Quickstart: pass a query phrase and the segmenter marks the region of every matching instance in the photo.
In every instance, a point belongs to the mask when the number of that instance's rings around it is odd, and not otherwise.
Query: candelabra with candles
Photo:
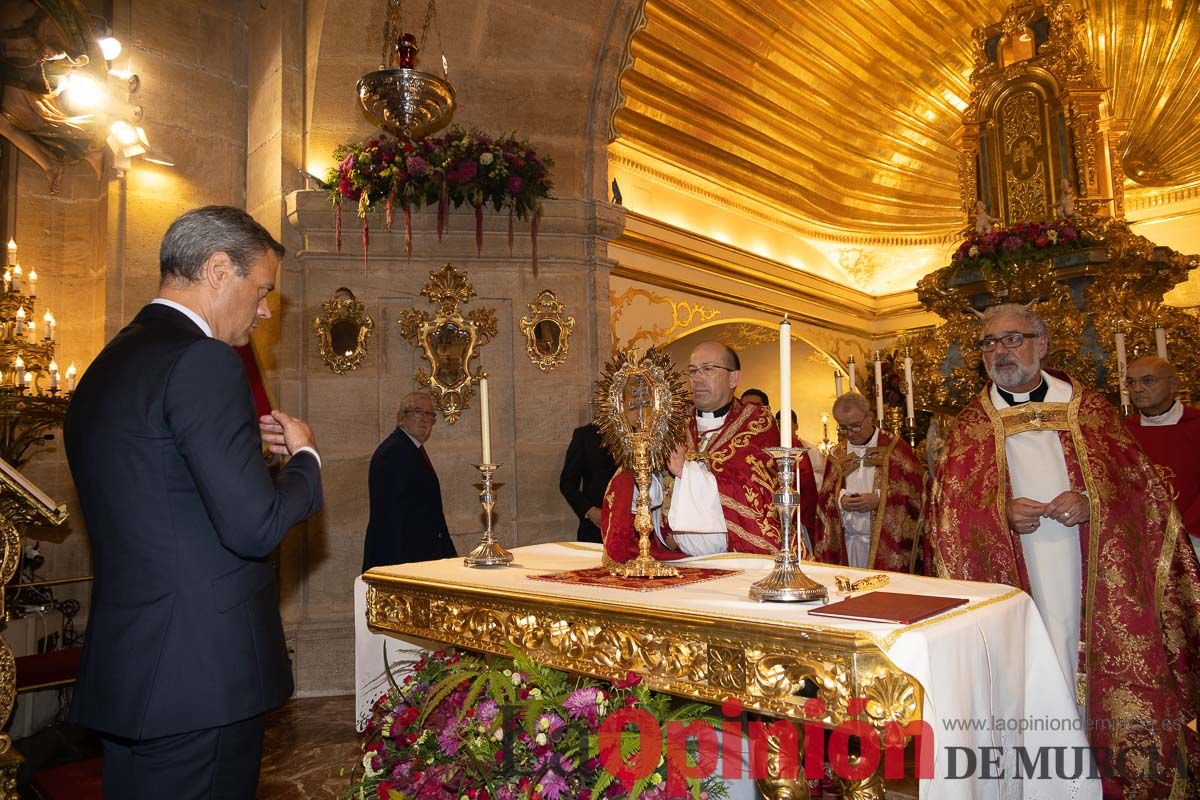
[[[38,275],[32,267],[27,276],[17,259],[17,245],[11,239],[7,247],[7,266],[3,275],[3,292],[0,296],[0,456],[14,466],[20,466],[25,460],[25,454],[33,444],[46,438],[50,429],[61,426],[75,382],[76,368],[71,363],[65,373],[66,385],[61,387],[59,369],[55,359],[55,332],[57,321],[48,308],[42,318],[44,326],[40,332],[36,320],[36,298]]]

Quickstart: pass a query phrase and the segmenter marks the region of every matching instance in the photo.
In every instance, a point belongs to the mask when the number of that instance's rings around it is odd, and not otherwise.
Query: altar
[[[690,560],[689,565],[729,571],[689,585],[640,590],[543,579],[548,574],[599,566],[601,546],[570,542],[517,548],[512,566],[496,569],[469,569],[458,559],[375,568],[361,578],[356,626],[359,709],[378,697],[384,641],[424,640],[500,655],[515,645],[540,664],[617,681],[633,670],[653,689],[718,704],[732,697],[755,713],[833,728],[848,722],[865,723],[882,732],[889,724],[923,728],[932,739],[933,770],[919,781],[921,798],[1099,798],[1100,792],[1071,688],[1059,667],[1040,616],[1028,595],[1007,586],[890,574],[887,591],[964,598],[968,604],[909,626],[811,615],[817,604],[757,603],[748,598],[748,587],[773,565],[770,557],[730,553]],[[806,562],[805,573],[835,593],[835,576],[863,572]],[[880,781],[867,780],[859,797],[883,797]],[[1055,768],[1054,752],[1067,752],[1066,771]],[[1084,766],[1079,776],[1071,765],[1078,756]]]

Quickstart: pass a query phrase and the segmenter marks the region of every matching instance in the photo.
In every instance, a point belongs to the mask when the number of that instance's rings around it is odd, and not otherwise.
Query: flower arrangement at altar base
[[[658,768],[636,780],[604,766],[640,759],[641,734],[623,729],[607,738],[600,733],[606,719],[641,709],[660,721],[717,723],[712,707],[699,703],[685,703],[647,688],[633,672],[615,685],[572,675],[534,663],[514,649],[510,658],[486,660],[477,656],[439,650],[401,668],[399,677],[388,667],[390,689],[376,701],[363,733],[361,761],[344,796],[358,800],[597,800],[621,797],[666,800],[668,786],[674,787],[672,798],[686,794],[698,800],[718,800],[728,794],[724,782],[716,776],[697,780],[672,771],[665,743],[655,740]]]
[[[437,235],[441,242],[451,203],[456,209],[466,203],[475,210],[477,254],[482,250],[483,207],[490,205],[498,212],[508,210],[508,245],[511,256],[514,218],[531,220],[532,260],[535,273],[537,265],[537,230],[544,200],[553,188],[550,174],[554,161],[535,152],[528,143],[512,134],[495,138],[455,126],[444,134],[403,141],[380,135],[364,142],[341,145],[333,152],[337,164],[328,175],[330,201],[334,205],[336,250],[340,255],[342,236],[341,212],[344,201],[355,202],[362,222],[362,243],[365,269],[369,243],[368,213],[383,208],[388,231],[392,226],[397,206],[403,214],[406,255],[411,255],[412,242],[411,211],[430,205],[437,206]]]
[[[994,269],[1004,270],[1007,265],[1027,261],[1033,258],[1049,258],[1089,247],[1095,244],[1086,239],[1070,220],[1058,219],[1044,222],[1023,222],[1005,229],[998,229],[988,233],[971,232],[952,256],[952,265],[960,269],[968,270],[975,269],[987,276]]]

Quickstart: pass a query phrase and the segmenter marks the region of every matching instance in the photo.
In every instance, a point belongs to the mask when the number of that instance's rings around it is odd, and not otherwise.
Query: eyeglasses
[[[719,365],[711,364],[696,366],[688,366],[687,371],[689,378],[692,378],[699,374],[706,378],[709,378],[716,374],[716,370],[722,370],[730,372],[735,371],[731,368]]]
[[[1002,343],[1006,349],[1014,350],[1022,346],[1027,338],[1039,338],[1041,334],[1030,332],[1016,332],[997,337],[987,337],[978,341],[977,346],[981,352],[991,352],[995,350],[998,344]]]
[[[437,416],[437,412],[432,410],[416,409],[411,408],[409,409],[405,409],[403,413],[420,416],[430,420],[436,420]]]
[[[1140,378],[1126,378],[1124,384],[1128,389],[1132,389],[1139,385],[1146,388],[1152,388],[1157,382],[1168,379],[1151,375],[1147,375]]]
[[[868,414],[864,419],[857,423],[850,425],[839,424],[836,430],[840,433],[857,433],[861,431],[863,427],[870,419],[872,415]]]

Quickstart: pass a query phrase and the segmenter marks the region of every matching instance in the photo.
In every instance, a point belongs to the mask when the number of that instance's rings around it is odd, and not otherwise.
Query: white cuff
[[[314,448],[309,446],[304,446],[299,448],[298,448],[296,452],[292,454],[293,457],[302,452],[306,452],[311,453],[316,460],[320,470],[322,464],[320,456]]]

